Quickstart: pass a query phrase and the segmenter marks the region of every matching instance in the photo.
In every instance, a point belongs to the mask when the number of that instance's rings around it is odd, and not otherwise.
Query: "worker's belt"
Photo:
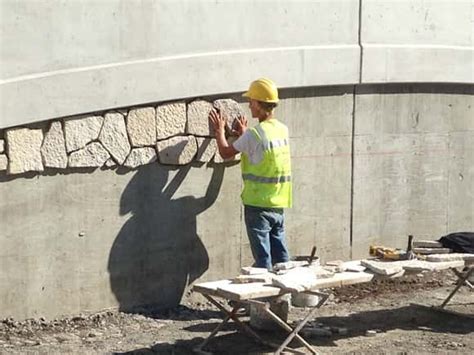
[[[244,180],[248,180],[250,181],[262,183],[275,184],[289,182],[291,181],[291,176],[289,175],[285,176],[273,177],[264,177],[258,176],[251,174],[243,174],[242,176]]]

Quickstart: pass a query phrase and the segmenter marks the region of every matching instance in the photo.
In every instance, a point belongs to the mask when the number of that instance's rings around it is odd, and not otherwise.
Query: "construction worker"
[[[225,135],[225,118],[216,110],[211,111],[210,120],[215,130],[219,152],[224,159],[230,158],[237,154],[242,152],[241,165],[244,186],[241,196],[244,205],[245,223],[256,267],[271,269],[273,264],[289,261],[289,254],[285,238],[284,221],[284,208],[291,207],[292,201],[291,167],[288,128],[274,117],[274,110],[279,102],[277,86],[269,79],[262,78],[252,82],[247,92],[242,95],[249,99],[249,107],[253,118],[257,118],[259,122],[255,127],[249,129],[246,117],[239,117],[236,122],[236,130],[239,137],[232,145],[227,141]]]

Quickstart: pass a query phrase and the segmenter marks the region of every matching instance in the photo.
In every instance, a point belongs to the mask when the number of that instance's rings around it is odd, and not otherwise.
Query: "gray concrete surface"
[[[171,168],[154,163],[136,170],[72,170],[67,173],[13,176],[0,173],[0,318],[52,317],[113,307],[128,310],[138,305],[151,304],[164,307],[177,304],[193,281],[213,280],[234,275],[252,260],[243,222],[239,196],[241,188],[240,168],[236,165],[226,166],[223,177],[217,167],[201,166]],[[356,88],[349,86],[282,90],[277,116],[287,123],[291,132],[294,179],[294,208],[287,212],[287,233],[292,255],[308,254],[313,244],[318,246],[318,253],[324,260],[366,256],[370,242],[404,247],[408,233],[431,240],[450,232],[474,229],[474,161],[473,90],[470,86],[424,85],[378,85]]]
[[[0,128],[72,115],[169,100],[242,91],[254,77],[270,76],[283,88],[368,83],[417,82],[444,82],[473,83],[474,53],[472,19],[472,0],[434,0],[420,1],[360,0],[264,1],[260,0],[194,1],[181,0],[141,1],[136,0],[32,1],[5,0],[0,3],[0,40],[2,47],[0,54]]]
[[[474,92],[472,86],[424,85],[406,86],[368,86],[358,88],[355,107],[354,152],[353,257],[366,255],[369,242],[406,248],[408,234],[425,239],[433,239],[454,231],[474,231],[474,144]]]

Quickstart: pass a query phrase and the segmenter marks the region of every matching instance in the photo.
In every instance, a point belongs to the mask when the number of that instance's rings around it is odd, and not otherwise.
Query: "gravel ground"
[[[439,305],[453,287],[455,279],[447,272],[424,275],[407,277],[335,289],[331,298],[318,312],[314,321],[325,327],[346,328],[347,333],[311,337],[309,341],[321,354],[348,353],[431,353],[474,353],[474,318],[437,312],[419,305]],[[149,312],[145,314],[129,314],[113,311],[54,320],[34,319],[19,322],[12,319],[0,320],[0,354],[61,354],[65,353],[84,354],[98,353],[127,354],[191,354],[193,348],[203,340],[221,320],[221,313],[203,299],[202,303],[183,302],[183,306],[164,312]],[[208,344],[206,351],[217,354],[260,354],[271,353],[271,349],[261,346],[237,331],[234,323],[229,323],[219,335]],[[469,315],[474,316],[474,292],[463,286],[447,308]],[[307,310],[299,308],[291,308],[290,321],[300,320]],[[274,340],[283,339],[283,332],[261,332],[263,337]]]

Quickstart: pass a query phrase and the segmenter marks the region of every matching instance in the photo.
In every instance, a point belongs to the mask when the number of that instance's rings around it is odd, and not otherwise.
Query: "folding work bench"
[[[322,306],[326,301],[329,295],[318,291],[320,289],[335,287],[359,283],[368,282],[373,279],[374,274],[365,272],[342,272],[328,278],[317,279],[310,290],[300,291],[303,293],[317,295],[321,297],[319,303],[310,309],[306,316],[293,328],[270,309],[270,302],[277,299],[283,295],[290,293],[290,291],[261,282],[235,284],[230,280],[223,280],[198,284],[193,287],[193,291],[200,293],[221,311],[225,316],[223,320],[195,350],[202,351],[206,345],[223,327],[229,320],[233,320],[240,330],[246,333],[262,344],[272,347],[277,349],[275,354],[281,354],[282,351],[288,351],[296,353],[302,353],[287,346],[295,338],[314,355],[318,352],[298,333],[313,316],[318,308]],[[243,305],[252,305],[258,307],[266,314],[280,327],[287,331],[288,335],[281,344],[276,344],[265,340],[261,337],[246,324],[240,321],[237,311]],[[233,301],[237,304],[231,309],[225,306],[229,301]],[[224,302],[220,302],[216,299],[224,300]]]

